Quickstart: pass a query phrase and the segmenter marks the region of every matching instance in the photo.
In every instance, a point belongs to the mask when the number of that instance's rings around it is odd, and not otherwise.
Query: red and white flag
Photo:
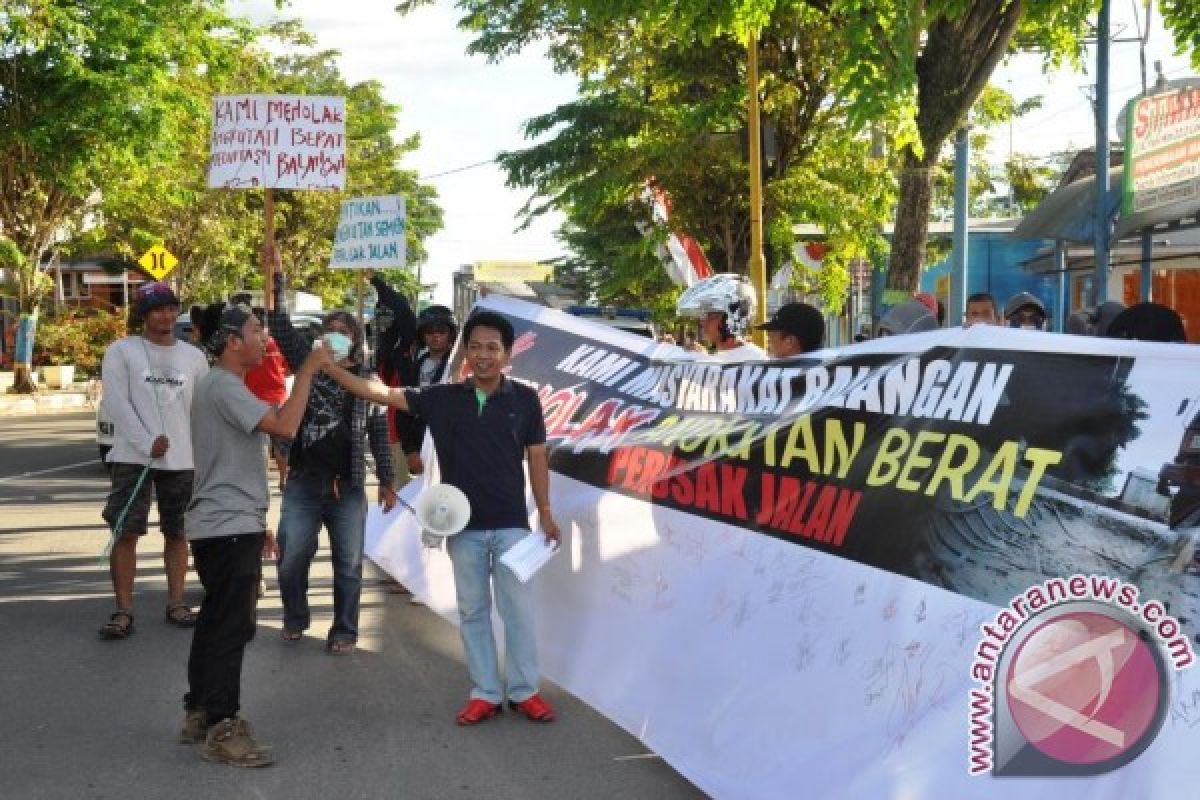
[[[688,287],[714,273],[703,251],[694,238],[684,233],[669,232],[666,241],[659,247],[658,254],[668,275],[675,284]],[[642,199],[651,207],[653,226],[667,227],[671,209],[670,196],[651,178],[646,184]],[[651,225],[639,226],[647,236],[652,229]]]

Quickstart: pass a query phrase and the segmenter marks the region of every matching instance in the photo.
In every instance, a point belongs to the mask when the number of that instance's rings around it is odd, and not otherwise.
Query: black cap
[[[229,333],[240,334],[245,323],[254,316],[251,308],[243,304],[228,305],[221,314],[218,330]]]
[[[812,306],[801,302],[792,302],[783,305],[764,323],[755,328],[768,331],[774,330],[793,335],[802,342],[803,352],[809,352],[819,349],[822,345],[824,334],[824,319],[820,311]]]

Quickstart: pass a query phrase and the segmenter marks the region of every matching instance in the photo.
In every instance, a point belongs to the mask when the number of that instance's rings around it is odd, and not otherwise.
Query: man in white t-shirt
[[[767,355],[761,348],[743,339],[754,317],[756,305],[754,289],[746,277],[732,273],[720,273],[705,279],[688,288],[681,296],[677,304],[677,313],[681,316],[699,318],[703,340],[715,350],[708,360],[735,362],[766,360]]]
[[[136,293],[135,322],[141,321],[141,333],[122,338],[108,346],[102,364],[105,409],[115,424],[114,443],[107,459],[111,465],[112,488],[102,514],[110,529],[118,532],[109,562],[117,609],[98,632],[105,639],[124,639],[133,632],[133,591],[138,539],[146,533],[153,486],[164,540],[164,561],[168,590],[166,622],[183,628],[195,625],[196,615],[183,599],[189,552],[184,534],[184,511],[191,497],[194,464],[189,413],[196,381],[208,372],[208,361],[200,350],[175,338],[174,325],[180,309],[178,299],[168,285],[157,282],[142,285]]]

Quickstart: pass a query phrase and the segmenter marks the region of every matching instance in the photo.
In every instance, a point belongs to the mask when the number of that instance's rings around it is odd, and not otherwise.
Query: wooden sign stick
[[[264,207],[264,244],[270,248],[270,256],[264,261],[264,308],[268,311],[274,310],[273,304],[274,288],[273,276],[274,268],[274,206],[273,189],[268,187],[265,191]]]

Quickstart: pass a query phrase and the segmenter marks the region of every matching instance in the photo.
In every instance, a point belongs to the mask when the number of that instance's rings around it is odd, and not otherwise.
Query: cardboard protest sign
[[[405,197],[397,195],[350,199],[342,203],[340,217],[334,241],[330,267],[335,268],[362,269],[403,268],[406,264],[406,212]]]
[[[346,174],[345,98],[332,96],[236,95],[214,97],[208,185],[212,188],[344,189]]]
[[[975,769],[977,724],[997,722],[996,737],[1023,735],[1049,752],[1064,742],[1062,759],[1124,751],[1113,772],[1023,778],[1019,794],[1068,800],[1105,796],[1171,797],[1200,778],[1200,675],[1190,643],[1200,629],[1200,572],[1172,567],[1185,526],[1196,523],[1196,485],[1164,494],[1163,483],[1197,482],[1196,470],[1178,467],[1194,452],[1200,414],[1199,349],[1190,346],[1104,340],[980,326],[893,337],[785,361],[728,364],[699,361],[682,351],[507,298],[488,297],[480,304],[507,316],[516,329],[510,377],[534,384],[543,405],[551,467],[551,502],[563,535],[562,554],[537,575],[538,647],[544,674],[626,728],[712,797],[848,797],[943,796],[1009,799],[1015,784]],[[1123,650],[1095,650],[1120,629],[1083,644],[1097,652],[1065,667],[1033,645],[1042,586],[1052,605],[1059,589],[1155,622],[1158,638],[1126,637]],[[444,555],[423,552],[411,514],[373,512],[368,523],[367,554],[441,613],[457,622],[452,568]],[[1165,671],[1146,666],[1125,650],[1156,651]],[[434,448],[426,441],[427,482],[439,480]],[[1082,631],[1078,614],[1057,630]],[[979,696],[997,705],[974,714]],[[1143,716],[1131,728],[1130,703]]]

